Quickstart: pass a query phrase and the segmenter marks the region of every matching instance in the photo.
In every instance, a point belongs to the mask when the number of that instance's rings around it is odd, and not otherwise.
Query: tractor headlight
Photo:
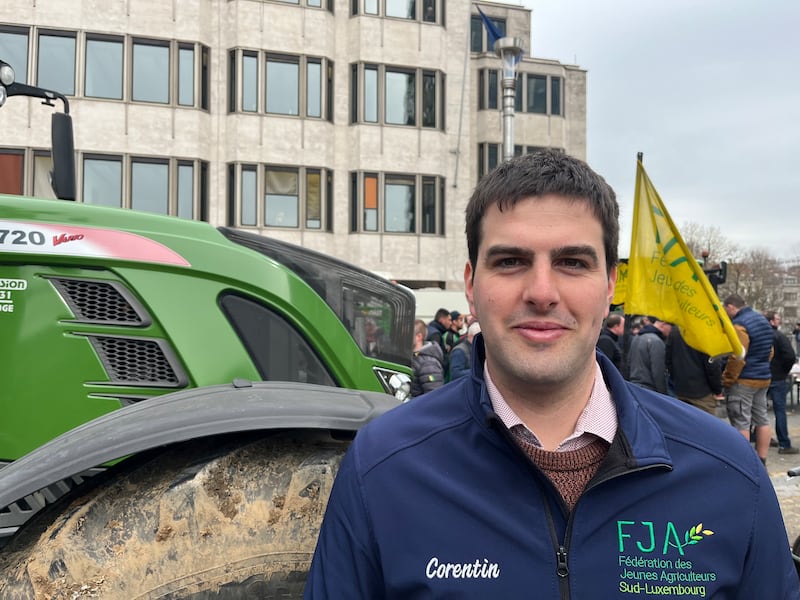
[[[375,367],[374,370],[378,378],[386,392],[402,402],[409,400],[411,396],[411,381],[409,376],[404,373],[382,368]]]

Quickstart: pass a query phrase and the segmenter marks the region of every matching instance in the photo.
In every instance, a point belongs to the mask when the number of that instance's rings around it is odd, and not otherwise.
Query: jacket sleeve
[[[775,335],[776,348],[776,355],[781,359],[781,371],[787,376],[796,359],[796,355],[791,343],[785,335],[779,333]]]
[[[466,353],[462,347],[463,346],[456,346],[450,354],[450,362],[449,366],[450,374],[450,381],[453,381],[458,378],[469,374],[470,370],[470,366],[468,363]]]
[[[442,351],[437,345],[432,349],[433,355],[427,354],[422,356],[423,360],[421,366],[419,381],[424,394],[440,387],[445,383],[443,362],[442,357]]]
[[[384,597],[384,585],[375,542],[370,532],[369,518],[361,491],[361,483],[357,472],[356,443],[355,441],[343,460],[333,486],[317,542],[304,593],[304,600],[327,600],[340,598],[378,600]]]
[[[770,598],[785,600],[800,598],[800,584],[792,559],[781,512],[773,486],[765,469],[760,469],[759,490],[758,502],[754,508],[754,515],[747,515],[747,520],[753,520],[751,543],[742,571],[742,576],[736,591],[735,599]]]
[[[663,394],[668,393],[667,384],[666,361],[666,348],[665,343],[659,341],[649,344],[650,361],[651,379],[657,391]]]
[[[721,377],[722,367],[720,359],[710,360],[707,355],[703,355],[702,358],[705,362],[704,363],[707,382],[713,394],[717,395],[722,393],[722,384]]]
[[[722,376],[722,383],[724,387],[729,387],[737,381],[740,374],[745,365],[745,360],[731,354],[727,360]],[[749,345],[749,336],[745,328],[739,325],[733,325],[746,354]]]

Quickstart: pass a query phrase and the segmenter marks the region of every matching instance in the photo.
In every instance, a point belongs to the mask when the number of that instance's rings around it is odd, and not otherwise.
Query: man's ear
[[[464,274],[465,294],[470,313],[471,314],[479,318],[475,309],[473,301],[473,283],[474,275],[471,263],[468,260],[465,265]]]
[[[611,267],[609,272],[608,285],[608,301],[604,316],[608,317],[610,310],[610,305],[613,299],[615,290],[618,272],[618,269],[616,265]]]

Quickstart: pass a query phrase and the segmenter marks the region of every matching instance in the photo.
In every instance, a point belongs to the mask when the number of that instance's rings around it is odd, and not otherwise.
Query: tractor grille
[[[75,316],[77,321],[98,324],[125,325],[141,327],[148,326],[151,322],[149,315],[124,286],[114,282],[81,279],[63,278],[53,277],[49,279]]]
[[[170,387],[176,388],[186,386],[188,381],[167,344],[160,340],[112,336],[91,335],[87,335],[110,378],[112,384],[121,385]]]

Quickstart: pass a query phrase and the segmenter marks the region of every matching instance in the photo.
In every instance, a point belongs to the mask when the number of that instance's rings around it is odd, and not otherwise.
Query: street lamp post
[[[501,58],[503,69],[502,83],[503,97],[503,160],[508,160],[514,157],[514,119],[516,92],[516,65],[523,51],[523,39],[518,37],[503,37],[496,40],[494,44],[495,53]]]

